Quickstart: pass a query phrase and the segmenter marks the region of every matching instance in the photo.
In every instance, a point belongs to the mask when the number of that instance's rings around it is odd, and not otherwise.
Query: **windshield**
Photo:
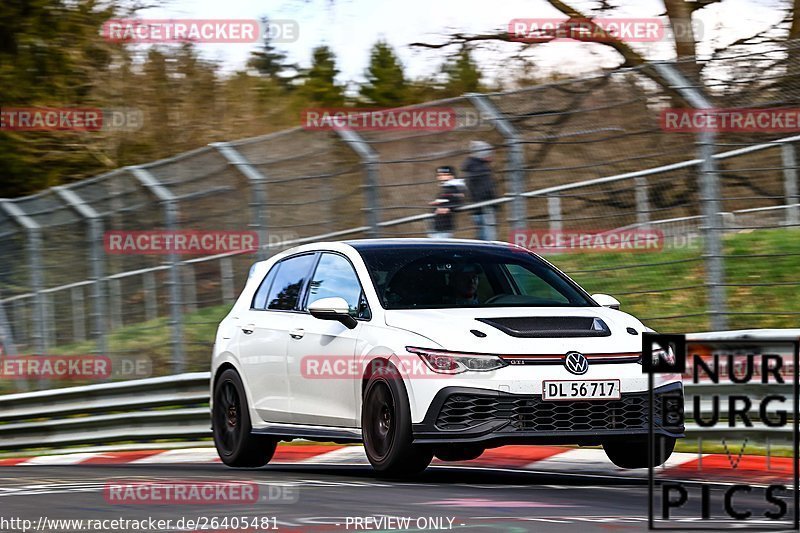
[[[369,271],[382,305],[386,309],[430,309],[464,307],[583,307],[597,305],[577,285],[532,254],[516,250],[472,249],[438,246],[429,248],[417,247],[372,247],[359,250]]]

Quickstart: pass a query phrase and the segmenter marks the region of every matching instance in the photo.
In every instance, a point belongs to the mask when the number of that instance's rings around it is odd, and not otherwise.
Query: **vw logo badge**
[[[588,359],[581,353],[573,351],[567,353],[564,364],[565,368],[572,374],[581,375],[585,374],[588,370]]]

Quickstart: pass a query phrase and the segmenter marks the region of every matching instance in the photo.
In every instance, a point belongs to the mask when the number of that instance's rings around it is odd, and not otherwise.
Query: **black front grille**
[[[468,394],[453,394],[445,400],[434,424],[441,430],[466,430],[487,421],[507,420],[511,422],[499,431],[504,432],[527,431],[556,432],[639,429],[646,429],[649,410],[647,393],[626,394],[619,400],[597,401],[570,401],[562,402],[542,401],[541,396],[484,396]],[[654,417],[656,424],[660,426],[662,400],[656,395],[654,403]],[[675,426],[681,422],[670,420]]]

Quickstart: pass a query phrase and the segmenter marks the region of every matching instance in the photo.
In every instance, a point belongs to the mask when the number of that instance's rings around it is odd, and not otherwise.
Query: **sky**
[[[370,48],[378,38],[388,41],[395,49],[411,78],[436,74],[448,51],[420,49],[407,46],[414,41],[441,43],[452,32],[483,33],[507,28],[509,20],[516,18],[563,17],[544,0],[335,0],[167,0],[161,7],[139,12],[142,18],[256,19],[265,16],[274,19],[294,19],[299,23],[299,37],[295,42],[279,44],[278,48],[288,54],[289,61],[305,66],[309,66],[312,47],[325,43],[336,53],[340,82],[360,82],[368,62]],[[713,49],[774,25],[782,19],[785,0],[723,0],[700,11],[696,18],[703,34],[698,46],[700,55],[710,53]],[[601,44],[570,41],[540,45],[528,53],[540,72],[573,75],[618,65],[620,56]],[[520,49],[520,44],[496,43],[481,46],[476,52],[476,59],[491,81],[505,78],[508,59]],[[222,70],[228,72],[243,69],[249,54],[257,46],[250,44],[200,44],[199,48],[204,56],[219,62]],[[663,14],[664,8],[661,0],[619,0],[610,2],[619,7],[612,12],[615,17],[653,17]],[[672,48],[669,43],[634,43],[634,47],[650,59],[669,60]],[[574,0],[569,4],[586,12],[598,2],[585,0]]]

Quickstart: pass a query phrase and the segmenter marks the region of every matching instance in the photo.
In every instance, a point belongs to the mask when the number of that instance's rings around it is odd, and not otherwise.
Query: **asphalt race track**
[[[269,517],[269,521],[260,523],[290,531],[359,531],[398,530],[397,523],[377,521],[381,517],[409,517],[409,530],[509,531],[643,531],[647,529],[647,482],[640,479],[466,467],[432,466],[420,476],[403,482],[377,479],[368,466],[308,465],[276,465],[258,469],[234,470],[219,464],[31,466],[0,468],[0,517],[32,520],[32,531],[77,531],[76,527],[44,528],[53,519],[172,519],[205,517],[209,522],[188,531],[264,531],[250,527],[212,527],[210,519]],[[192,505],[108,503],[104,491],[108,484],[123,481],[253,482],[259,484],[259,493],[267,493],[266,487],[292,488],[293,501],[262,501],[245,505],[217,504]],[[764,509],[763,496],[756,491],[735,497],[738,508]],[[712,485],[712,517],[723,517],[721,500],[724,485]],[[686,505],[686,515],[699,514],[699,505]],[[5,523],[1,531],[21,531],[20,527]],[[120,531],[139,531],[143,529],[116,528]],[[178,531],[176,527],[158,531]],[[356,523],[355,516],[365,520]],[[703,526],[713,527],[707,520]]]

